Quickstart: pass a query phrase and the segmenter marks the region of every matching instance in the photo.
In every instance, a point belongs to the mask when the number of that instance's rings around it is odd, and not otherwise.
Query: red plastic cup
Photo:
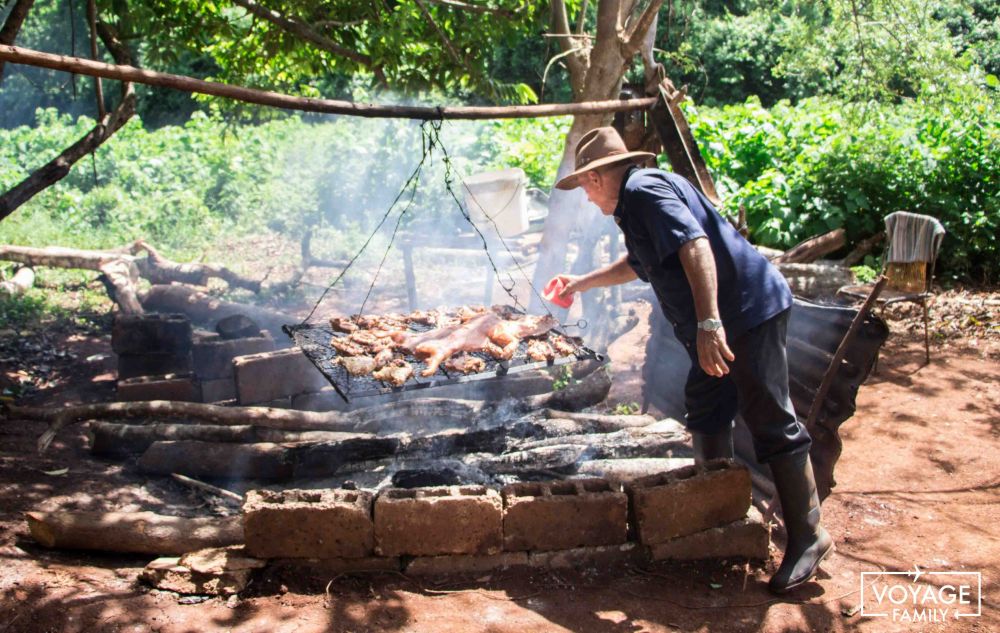
[[[572,304],[574,300],[574,295],[560,296],[560,292],[565,288],[567,284],[565,278],[561,276],[556,276],[547,283],[543,290],[543,297],[558,306],[564,308],[569,308]]]

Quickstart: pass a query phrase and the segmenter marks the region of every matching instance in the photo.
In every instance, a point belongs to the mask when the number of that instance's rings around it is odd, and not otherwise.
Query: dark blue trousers
[[[690,430],[708,434],[719,433],[729,427],[738,411],[752,434],[757,461],[764,464],[776,456],[807,452],[812,442],[805,427],[797,420],[789,394],[786,337],[789,310],[785,310],[728,343],[736,359],[729,363],[730,373],[720,379],[704,373],[698,362],[696,346],[692,346],[692,365],[685,388],[687,426]]]

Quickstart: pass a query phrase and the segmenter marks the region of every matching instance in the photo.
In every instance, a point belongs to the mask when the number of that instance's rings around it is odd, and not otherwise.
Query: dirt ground
[[[90,458],[82,428],[63,433],[44,457],[36,454],[33,443],[44,428],[37,423],[0,418],[0,633],[47,631],[357,631],[588,631],[612,633],[655,631],[999,631],[1000,525],[1000,340],[997,317],[1000,294],[951,293],[935,315],[931,364],[924,365],[922,331],[912,314],[890,324],[894,334],[884,348],[878,371],[860,390],[856,415],[843,425],[844,452],[836,470],[838,485],[823,507],[825,524],[838,544],[817,581],[780,600],[767,593],[766,580],[779,553],[762,570],[738,561],[656,565],[648,569],[585,569],[568,572],[513,571],[432,580],[390,575],[339,577],[267,572],[236,599],[186,599],[140,586],[135,579],[148,558],[44,550],[31,541],[22,513],[36,507],[147,509],[170,514],[230,514],[236,509],[165,480],[143,478],[129,465]],[[29,402],[73,402],[110,397],[115,365],[105,329],[64,326],[31,332],[3,332],[0,336],[0,375],[6,388]],[[908,571],[916,566],[923,570],[969,571],[982,573],[982,617],[918,625],[862,616],[858,611],[861,572]],[[615,363],[613,402],[638,402],[645,321],[616,342],[609,352]]]

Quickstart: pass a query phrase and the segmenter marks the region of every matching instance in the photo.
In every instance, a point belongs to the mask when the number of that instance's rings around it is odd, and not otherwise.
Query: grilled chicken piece
[[[505,346],[501,346],[489,340],[484,347],[485,351],[498,360],[509,360],[513,358],[513,356],[518,348],[520,341],[516,339]]]
[[[375,368],[378,369],[385,367],[391,363],[394,357],[393,351],[391,347],[387,347],[376,354],[374,358]]]
[[[346,337],[335,337],[337,336],[331,338],[331,346],[337,351],[338,355],[351,357],[364,355],[365,351],[364,347]]]
[[[407,315],[406,320],[410,323],[418,323],[418,324],[434,326],[438,325],[440,315],[436,310],[426,311],[416,310]]]
[[[389,364],[373,373],[373,377],[381,381],[397,387],[402,386],[413,374],[413,368],[405,360],[399,359],[395,359]]]
[[[330,326],[336,331],[346,333],[350,333],[356,331],[358,328],[357,324],[347,317],[334,317],[330,319]]]
[[[350,375],[355,376],[369,375],[375,368],[375,360],[367,356],[344,356],[337,358],[337,363],[344,367]]]
[[[480,358],[466,354],[461,355],[447,360],[444,365],[446,370],[452,371],[457,373],[468,374],[478,373],[484,371],[486,367],[485,361]]]
[[[488,312],[485,306],[478,305],[480,306],[462,306],[457,312],[457,317],[462,323],[466,323],[475,318]]]
[[[555,359],[555,351],[552,346],[548,342],[543,340],[534,339],[527,342],[527,355],[531,360],[538,361],[550,361]]]
[[[555,351],[560,357],[574,355],[579,345],[574,345],[570,340],[563,336],[557,334],[552,336],[550,340]]]

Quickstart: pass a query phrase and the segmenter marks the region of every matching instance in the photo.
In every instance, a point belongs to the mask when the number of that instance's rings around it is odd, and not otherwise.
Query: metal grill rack
[[[552,361],[533,361],[527,357],[527,342],[522,340],[511,360],[501,362],[485,352],[472,352],[468,354],[481,359],[487,364],[483,371],[472,374],[453,373],[446,370],[443,362],[434,376],[424,377],[419,374],[428,366],[408,353],[404,358],[413,368],[414,374],[404,385],[397,387],[387,385],[370,376],[351,376],[346,369],[335,362],[338,353],[330,344],[332,337],[346,337],[347,334],[335,331],[328,325],[311,324],[285,325],[283,329],[330,383],[339,395],[348,402],[353,398],[426,388],[492,378],[522,371],[561,365],[582,360],[594,359],[601,360],[601,355],[580,344],[573,355],[557,358]],[[409,324],[409,330],[413,332],[425,332],[435,328],[420,324]],[[573,341],[579,340],[553,328],[544,336],[547,340],[555,333]]]

